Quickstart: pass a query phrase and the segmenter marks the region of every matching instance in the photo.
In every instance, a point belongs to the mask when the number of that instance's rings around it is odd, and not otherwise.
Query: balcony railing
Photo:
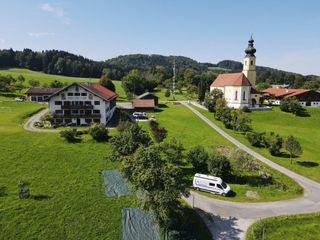
[[[81,105],[83,106],[79,105],[63,105],[62,104],[61,109],[93,109],[93,105]]]
[[[58,114],[57,113],[53,114],[53,117],[56,118],[101,118],[101,114],[99,113],[95,113],[89,114],[85,113],[81,114]]]

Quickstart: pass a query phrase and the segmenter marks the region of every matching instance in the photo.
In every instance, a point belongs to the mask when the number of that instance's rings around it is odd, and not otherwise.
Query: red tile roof
[[[290,97],[299,95],[303,93],[311,91],[308,89],[295,89],[277,88],[269,88],[262,91],[262,92],[267,95],[271,95],[275,97]]]
[[[136,100],[132,100],[132,104],[134,108],[154,108],[155,106],[155,104],[154,99],[134,99]]]
[[[251,86],[250,82],[249,81],[246,76],[242,73],[232,73],[230,74],[219,74],[217,78],[215,80],[211,85],[212,87],[216,87],[233,86]]]
[[[114,92],[104,87],[98,83],[78,83],[79,85],[88,90],[94,94],[98,95],[98,96],[103,98],[106,100],[111,100],[117,97],[118,95]]]
[[[60,90],[62,88],[30,88],[24,93],[27,94],[41,94],[41,95],[45,94],[50,95]]]

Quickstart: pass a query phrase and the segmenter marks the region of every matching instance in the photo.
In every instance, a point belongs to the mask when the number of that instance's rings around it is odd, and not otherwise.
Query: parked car
[[[197,173],[194,175],[193,182],[193,186],[195,189],[208,192],[225,196],[231,191],[231,188],[225,183],[223,181],[220,177],[218,177],[202,174]]]
[[[148,119],[148,117],[145,112],[135,112],[131,115],[135,118],[138,119]]]
[[[15,98],[15,101],[22,102],[25,100],[23,97],[19,97]]]

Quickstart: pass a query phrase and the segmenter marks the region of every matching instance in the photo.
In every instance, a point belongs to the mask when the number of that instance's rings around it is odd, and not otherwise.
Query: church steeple
[[[255,56],[254,54],[256,53],[256,49],[254,47],[254,41],[252,37],[252,34],[248,42],[248,46],[245,50],[246,56]]]
[[[255,57],[256,50],[254,47],[254,41],[251,34],[251,36],[248,42],[248,46],[245,50],[246,55],[244,59],[243,70],[243,72],[250,82],[253,88],[254,86],[255,88],[256,78],[256,55]]]

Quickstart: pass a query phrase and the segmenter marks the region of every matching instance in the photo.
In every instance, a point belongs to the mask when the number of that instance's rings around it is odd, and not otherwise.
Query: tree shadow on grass
[[[32,195],[32,199],[33,199],[37,201],[41,201],[50,199],[51,197],[47,195],[41,194],[37,194],[39,195]]]
[[[319,166],[319,163],[308,161],[297,161],[296,163],[301,166],[309,168],[315,167]]]
[[[168,106],[167,105],[162,103],[161,105],[159,102],[158,107],[161,108],[168,108]]]
[[[7,187],[3,186],[0,186],[0,197],[2,197],[7,195]]]
[[[237,220],[239,220],[235,217],[223,217],[209,213],[206,212],[198,208],[194,208],[196,212],[200,215],[204,222],[206,224],[212,235],[213,239],[221,239],[236,240],[240,240],[240,236],[239,236],[242,232],[242,230],[238,229],[237,226]]]

